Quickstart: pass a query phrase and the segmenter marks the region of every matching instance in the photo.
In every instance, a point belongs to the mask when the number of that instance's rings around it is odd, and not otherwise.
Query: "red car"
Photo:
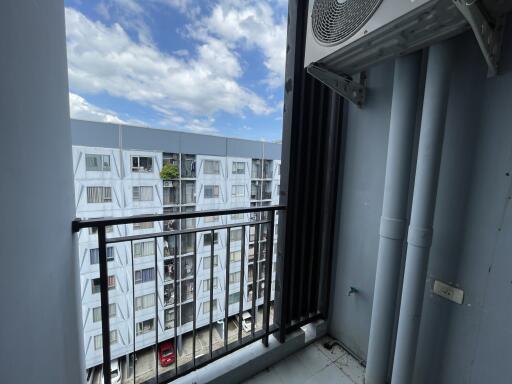
[[[166,367],[175,362],[175,355],[173,343],[169,341],[164,341],[166,342],[162,342],[159,346],[159,357],[160,363],[162,367]]]

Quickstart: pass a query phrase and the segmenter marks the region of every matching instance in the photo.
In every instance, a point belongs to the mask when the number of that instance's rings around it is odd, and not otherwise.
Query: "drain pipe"
[[[432,239],[434,214],[444,133],[446,120],[446,113],[452,64],[452,47],[449,41],[432,46],[429,50],[420,136],[410,223],[408,235],[408,246],[407,251],[396,345],[392,375],[392,384],[411,384],[413,376],[416,350],[419,330],[429,255]]]
[[[421,52],[417,52],[406,56],[397,58],[395,62],[393,90],[386,168],[382,215],[380,225],[380,236],[372,313],[365,380],[365,384],[384,384],[387,380],[388,369],[395,315],[396,300],[403,248],[410,180],[412,150],[418,105]]]

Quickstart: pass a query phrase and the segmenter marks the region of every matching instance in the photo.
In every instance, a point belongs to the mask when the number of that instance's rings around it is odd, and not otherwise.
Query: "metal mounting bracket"
[[[366,74],[362,71],[359,76],[359,82],[354,81],[353,79],[346,75],[342,75],[336,74],[322,67],[315,63],[311,63],[307,68],[307,73],[325,85],[344,98],[355,104],[359,107],[363,105],[366,95]]]
[[[498,66],[501,54],[502,41],[505,19],[504,15],[492,18],[481,10],[478,4],[478,0],[453,0],[454,5],[458,8],[462,15],[466,19],[474,33],[488,66],[488,77],[492,77],[498,74]]]

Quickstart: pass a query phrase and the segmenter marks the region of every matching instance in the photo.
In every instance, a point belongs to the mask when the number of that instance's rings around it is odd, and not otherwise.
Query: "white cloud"
[[[288,4],[289,0],[274,0],[274,3],[278,4],[277,5],[282,7],[286,9],[288,8]]]
[[[256,0],[221,0],[213,8],[210,14],[204,17],[189,28],[189,32],[199,40],[205,36],[213,36],[233,45],[250,49],[257,48],[264,54],[264,64],[269,72],[266,82],[273,87],[282,85],[284,77],[286,50],[286,20],[283,16],[278,19],[269,3]]]
[[[190,9],[195,7],[192,7],[193,1],[191,0],[149,0],[153,2],[158,3],[172,7],[177,9],[181,11],[181,12],[185,12]]]
[[[150,19],[150,11],[158,11],[158,6],[164,6],[176,9],[182,13],[192,16],[200,12],[199,6],[192,6],[190,0],[99,0],[99,2],[95,7],[96,12],[105,20],[109,21],[114,18],[126,31],[133,32],[136,36],[139,42],[149,45],[154,45],[150,26],[147,24]]]
[[[158,127],[190,131],[197,133],[210,134],[217,134],[218,130],[214,127],[215,119],[212,117],[208,117],[204,118],[189,116],[184,117],[182,114],[178,114],[172,111],[157,108],[163,117],[157,123]]]
[[[82,94],[94,94],[103,92],[151,107],[157,111],[171,113],[178,110],[197,116],[211,116],[217,112],[222,111],[233,114],[240,114],[248,110],[256,114],[267,114],[273,111],[261,97],[252,91],[240,85],[237,81],[242,72],[238,57],[223,40],[210,36],[202,40],[194,55],[187,57],[174,56],[160,51],[152,45],[133,41],[120,24],[107,26],[99,22],[93,22],[79,12],[71,8],[66,8],[66,19],[68,55],[68,70],[71,89]],[[134,0],[121,0],[131,2]]]
[[[94,121],[103,122],[122,124],[129,123],[121,119],[112,111],[100,108],[88,102],[82,97],[74,93],[70,92],[69,96],[70,108],[70,112],[71,118]]]

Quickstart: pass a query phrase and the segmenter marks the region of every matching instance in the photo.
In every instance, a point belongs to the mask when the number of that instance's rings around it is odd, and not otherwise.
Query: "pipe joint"
[[[432,245],[433,229],[431,228],[426,228],[410,226],[408,233],[408,244],[418,247],[423,248],[428,248]]]
[[[380,227],[379,233],[381,237],[387,238],[395,240],[402,240],[404,237],[406,224],[405,220],[401,219],[382,216],[381,218]]]

